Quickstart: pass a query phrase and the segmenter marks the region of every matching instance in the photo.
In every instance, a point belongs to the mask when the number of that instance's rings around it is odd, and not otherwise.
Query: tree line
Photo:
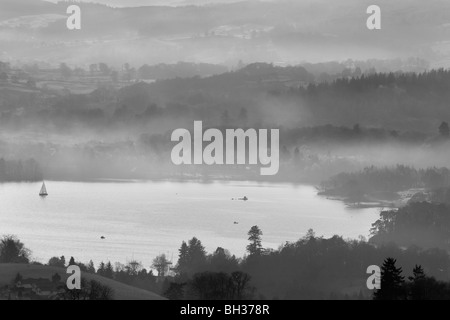
[[[450,258],[446,250],[432,248],[423,250],[413,244],[405,249],[391,243],[375,245],[362,238],[358,240],[346,240],[339,236],[328,238],[317,236],[312,229],[296,242],[287,242],[276,249],[263,248],[263,233],[258,226],[253,226],[248,233],[247,253],[242,259],[232,255],[223,247],[208,255],[200,239],[194,238],[181,244],[179,251],[178,262],[174,265],[163,256],[156,257],[149,269],[144,268],[140,262],[132,261],[126,264],[103,262],[96,268],[91,260],[88,264],[78,263],[72,257],[67,265],[76,264],[85,272],[89,272],[163,295],[170,299],[321,299],[371,299],[374,293],[366,288],[367,275],[366,270],[369,265],[380,265],[389,257],[396,257],[400,264],[409,272],[406,276],[415,277],[416,265],[420,265],[426,275],[424,282],[427,287],[427,297],[435,296],[450,279]],[[28,264],[27,252],[17,238],[7,238],[8,246],[0,245],[0,258],[2,262],[17,261]],[[64,257],[54,257],[49,260],[48,265],[65,267],[66,261]],[[400,284],[406,286],[410,296],[414,286],[409,282]]]
[[[434,277],[427,276],[421,265],[415,265],[411,275],[406,279],[403,275],[403,271],[401,267],[396,266],[396,259],[392,258],[387,258],[381,267],[380,289],[378,289],[374,292],[373,299],[376,300],[450,300],[450,283],[436,280]]]
[[[395,193],[413,188],[424,188],[430,190],[445,188],[450,186],[450,170],[445,167],[438,168],[434,167],[423,169],[416,169],[412,167],[398,164],[394,167],[380,167],[371,166],[355,172],[343,172],[333,176],[327,180],[321,183],[321,194],[327,195],[340,196],[355,202],[363,201],[367,195],[372,195],[396,197]]]
[[[372,224],[370,242],[377,244],[393,242],[400,246],[410,246],[415,245],[426,248],[440,248],[450,252],[450,207],[445,204],[422,201],[423,202],[412,202],[405,206],[398,209],[386,210],[381,211],[380,217],[376,222]]]

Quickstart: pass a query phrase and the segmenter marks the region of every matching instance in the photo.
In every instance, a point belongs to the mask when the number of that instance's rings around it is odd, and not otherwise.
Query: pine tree
[[[206,261],[206,253],[205,249],[200,240],[195,237],[194,237],[189,241],[188,246],[188,257],[189,267],[191,272],[195,272],[199,270],[201,267]]]
[[[69,266],[74,265],[76,265],[73,255],[70,259],[69,264]]]
[[[416,265],[414,269],[413,270],[413,276],[408,278],[411,282],[410,286],[409,297],[412,300],[425,300],[427,296],[426,280],[426,276],[423,269],[420,265]]]
[[[194,237],[187,243],[183,241],[179,250],[179,254],[177,268],[178,273],[183,274],[190,274],[202,269],[206,261],[206,253],[205,249],[200,240]]]
[[[108,278],[113,279],[114,272],[113,267],[110,261],[109,260],[104,269],[104,274],[103,276]]]
[[[260,230],[258,226],[252,226],[248,233],[250,244],[247,246],[247,250],[250,256],[260,255],[262,251],[261,237],[263,234],[261,230]]]
[[[94,264],[92,260],[90,260],[87,268],[87,272],[90,273],[95,273],[95,268]]]
[[[400,300],[405,298],[403,290],[404,278],[401,274],[402,274],[402,267],[397,268],[395,265],[396,264],[396,260],[392,258],[387,258],[384,262],[381,268],[381,288],[375,291],[374,296],[374,300]]]
[[[413,277],[409,277],[409,280],[412,281],[416,281],[420,280],[425,279],[426,276],[423,269],[420,265],[415,265],[415,268],[413,270]]]
[[[102,261],[99,266],[97,270],[97,274],[101,276],[104,276],[105,272],[105,265],[103,261]]]
[[[186,242],[184,241],[183,241],[179,250],[178,266],[177,267],[178,272],[182,273],[187,271],[189,262],[189,259],[188,254],[189,248]]]

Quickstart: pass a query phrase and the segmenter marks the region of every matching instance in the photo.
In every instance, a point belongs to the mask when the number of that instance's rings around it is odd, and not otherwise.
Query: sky
[[[197,4],[220,3],[228,3],[241,1],[243,0],[82,0],[82,2],[92,2],[105,4],[116,7],[127,7],[142,6],[165,5],[170,5],[168,6],[176,5]],[[58,2],[58,0],[44,0],[51,2]]]

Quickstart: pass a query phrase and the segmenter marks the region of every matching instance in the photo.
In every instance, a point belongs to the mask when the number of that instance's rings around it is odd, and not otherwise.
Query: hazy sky
[[[141,6],[164,5],[175,5],[196,4],[219,3],[225,3],[238,2],[243,0],[82,0],[82,2],[92,2],[105,4],[113,6],[122,7]],[[47,1],[54,2],[58,2],[58,0],[44,0]]]

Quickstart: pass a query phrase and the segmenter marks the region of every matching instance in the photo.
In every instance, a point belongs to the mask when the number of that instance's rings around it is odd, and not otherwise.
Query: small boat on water
[[[231,200],[248,201],[248,199],[245,195],[243,198],[232,198]]]
[[[41,189],[39,193],[39,196],[44,197],[48,196],[48,194],[45,184],[45,182],[43,182]]]

